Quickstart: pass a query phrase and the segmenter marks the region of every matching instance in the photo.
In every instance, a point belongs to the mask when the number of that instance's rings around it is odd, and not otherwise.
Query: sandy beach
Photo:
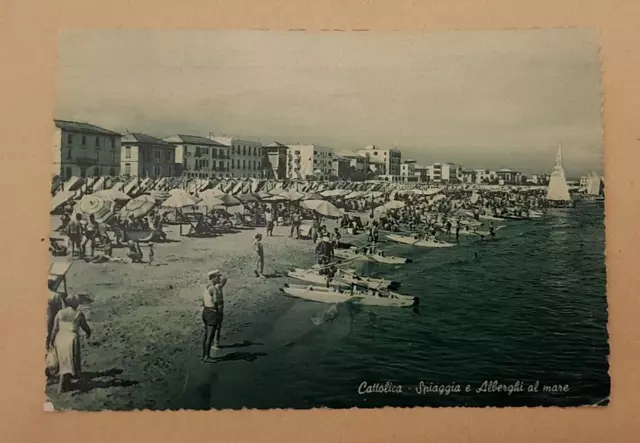
[[[94,302],[84,308],[93,332],[91,339],[82,338],[82,364],[86,379],[81,388],[58,396],[53,381],[47,387],[47,395],[57,408],[92,410],[144,408],[161,409],[183,407],[207,407],[210,390],[195,396],[192,392],[208,388],[213,365],[219,371],[237,371],[239,366],[266,354],[266,348],[285,344],[287,334],[281,334],[272,327],[273,311],[295,302],[278,293],[283,281],[278,275],[295,266],[305,267],[314,263],[313,242],[289,238],[289,227],[275,227],[274,237],[264,237],[266,280],[254,277],[252,241],[255,234],[264,230],[251,229],[211,238],[192,238],[179,236],[178,226],[168,226],[166,231],[171,242],[157,244],[154,264],[107,263],[94,264],[76,260],[67,277],[69,293],[86,293],[93,296]],[[201,317],[201,298],[207,270],[220,269],[229,278],[225,291],[225,317],[222,333],[223,348],[215,353],[217,364],[200,363],[202,324]],[[114,249],[114,257],[125,257],[125,248]],[[58,226],[57,217],[52,217],[52,229]],[[264,331],[269,331],[271,339],[266,344]],[[313,304],[312,310],[322,310],[327,308]],[[146,262],[148,249],[143,247]]]

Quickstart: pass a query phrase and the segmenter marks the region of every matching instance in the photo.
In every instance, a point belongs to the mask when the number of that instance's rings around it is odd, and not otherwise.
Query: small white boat
[[[431,240],[415,238],[410,236],[403,236],[394,234],[390,234],[386,236],[391,240],[401,243],[408,244],[414,246],[424,247],[439,248],[452,247],[456,244],[444,242],[436,240]]]
[[[376,262],[386,264],[401,264],[410,263],[411,260],[403,257],[395,256],[389,256],[385,255],[384,251],[369,248],[369,251],[363,251],[356,248],[349,249],[337,249],[334,251],[334,255],[339,258],[347,260],[362,257],[367,258]]]
[[[483,220],[502,221],[504,219],[502,218],[490,215],[479,215],[479,217],[482,221]]]
[[[304,285],[286,284],[281,290],[285,294],[297,298],[312,301],[332,304],[350,302],[362,305],[398,307],[409,307],[419,305],[419,298],[386,291],[341,289],[334,287],[328,287],[308,285]]]
[[[339,286],[348,287],[354,284],[373,289],[382,290],[391,290],[400,286],[398,282],[379,278],[357,276],[355,269],[339,269],[334,277],[330,280],[330,284]],[[322,285],[327,285],[327,276],[323,275],[319,273],[320,266],[316,265],[310,269],[305,269],[297,268],[287,272],[287,276],[300,280]]]

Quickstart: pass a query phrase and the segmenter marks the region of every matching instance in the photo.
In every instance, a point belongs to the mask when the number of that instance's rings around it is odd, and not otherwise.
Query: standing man
[[[213,344],[214,349],[218,349],[220,344],[220,336],[224,310],[223,289],[227,279],[223,277],[219,270],[214,270],[207,273],[208,283],[204,291],[203,298],[203,307],[202,318],[205,328],[203,339],[202,360],[203,362],[211,358],[210,352]]]
[[[263,245],[261,242],[262,236],[259,232],[255,237],[253,244],[255,255],[255,270],[254,270],[256,277],[260,277],[264,278],[265,277],[263,273],[264,267],[264,252]]]
[[[274,222],[274,216],[272,212],[269,208],[267,208],[265,213],[266,229],[266,237],[273,236]]]
[[[82,255],[82,249],[81,245],[82,241],[83,230],[81,222],[82,217],[81,214],[76,214],[75,220],[71,220],[68,224],[66,229],[66,233],[69,239],[71,252],[72,259],[77,249],[77,251],[80,256]]]
[[[86,249],[88,244],[91,243],[91,256],[93,256],[95,245],[95,239],[98,235],[99,231],[99,225],[95,218],[94,214],[89,214],[89,220],[86,226],[85,234],[85,239],[82,245],[82,251],[83,255],[86,255]]]
[[[300,237],[301,215],[299,211],[297,211],[293,213],[291,229],[290,233],[290,237],[294,237],[293,236],[295,230],[296,235],[295,239],[299,239]]]

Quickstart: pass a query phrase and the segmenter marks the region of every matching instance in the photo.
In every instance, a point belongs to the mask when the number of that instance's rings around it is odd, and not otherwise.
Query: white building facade
[[[401,151],[397,149],[381,149],[372,144],[358,151],[359,156],[368,156],[370,168],[375,174],[382,176],[401,177]]]
[[[52,173],[66,180],[73,176],[81,177],[106,175],[111,176],[120,175],[121,135],[122,134],[87,123],[58,120],[54,120],[53,152]]]
[[[240,178],[262,178],[263,174],[263,159],[262,144],[259,142],[244,140],[236,137],[220,136],[216,136],[212,134],[209,138],[213,141],[227,147],[230,157],[229,169],[231,177]]]
[[[333,158],[334,156],[332,148],[316,145],[305,145],[298,144],[294,145],[288,145],[287,156],[287,178],[291,179],[308,180],[328,180],[333,176],[334,168]]]

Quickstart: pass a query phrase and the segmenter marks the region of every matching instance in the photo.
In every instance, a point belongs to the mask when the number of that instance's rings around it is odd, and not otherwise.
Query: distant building
[[[205,137],[191,135],[180,134],[165,138],[163,140],[175,146],[175,158],[180,174],[187,177],[198,178],[217,178],[230,177],[228,147],[222,144]]]
[[[124,135],[121,139],[121,156],[120,161],[121,165],[120,169],[122,175],[133,177],[147,177],[156,178],[164,176],[168,176],[179,175],[179,168],[175,160],[175,146],[165,141],[146,134],[138,133],[130,133]]]
[[[461,179],[462,183],[464,183],[471,184],[476,183],[476,171],[472,169],[463,169],[461,172]]]
[[[497,171],[496,172],[497,177],[500,183],[505,184],[522,184],[522,173],[508,168],[504,168]]]
[[[351,163],[351,159],[337,155],[333,155],[333,168],[332,177],[342,180],[351,180],[353,177]]]
[[[494,171],[487,169],[474,169],[474,182],[477,184],[489,184],[493,182],[497,182],[497,176]]]
[[[265,178],[283,180],[287,175],[287,154],[288,146],[276,141],[262,146],[262,153],[263,177]]]
[[[446,162],[444,163],[434,163],[429,169],[429,181],[436,183],[460,183],[462,180],[462,170],[461,166],[456,164]]]
[[[90,176],[99,176],[103,175],[116,176],[120,174],[120,140],[122,134],[87,123],[59,120],[54,120],[55,128],[53,142],[53,155],[52,172],[65,180],[73,176],[85,177]]]
[[[402,161],[401,165],[400,172],[401,181],[408,182],[414,181],[418,181],[420,179],[416,175],[415,170],[416,164],[416,160],[407,159],[409,160]]]
[[[579,185],[581,187],[587,187],[589,184],[589,176],[583,176],[579,178],[581,179],[580,180]]]
[[[397,149],[381,149],[372,144],[364,148],[359,150],[358,153],[361,156],[368,156],[369,160],[370,170],[376,174],[382,176],[384,175],[400,177],[401,173],[401,151]]]
[[[419,182],[428,182],[429,180],[429,168],[430,167],[417,164],[415,164],[414,167],[414,174]]]
[[[329,180],[333,173],[333,149],[317,145],[306,145],[296,144],[288,146],[287,155],[287,178],[291,179],[314,180]]]
[[[226,147],[230,156],[230,173],[231,177],[242,178],[261,178],[263,174],[262,172],[263,168],[262,164],[263,158],[262,147],[261,143],[242,139],[236,137],[218,136],[211,134],[209,139]]]
[[[550,176],[547,174],[532,174],[532,176],[528,179],[526,181],[531,184],[536,185],[548,185]]]

